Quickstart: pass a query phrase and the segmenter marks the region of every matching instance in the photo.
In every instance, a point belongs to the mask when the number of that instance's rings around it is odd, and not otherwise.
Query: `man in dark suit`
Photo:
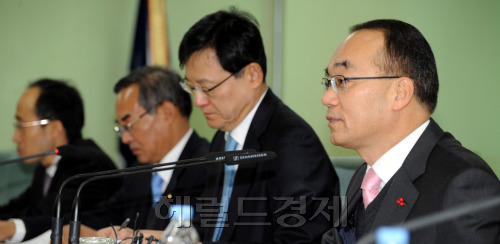
[[[46,79],[33,82],[19,100],[16,112],[16,126],[13,139],[17,144],[17,152],[22,157],[45,152],[67,144],[75,146],[71,153],[63,156],[51,155],[25,160],[26,163],[39,163],[35,170],[31,184],[26,191],[19,196],[0,208],[0,219],[9,219],[9,221],[0,221],[0,241],[8,240],[16,242],[30,239],[51,228],[51,221],[54,202],[62,183],[70,177],[79,174],[115,169],[116,167],[107,155],[92,140],[83,140],[81,132],[84,122],[84,116],[83,103],[77,90],[63,82]],[[120,186],[120,179],[114,179],[88,184],[82,191],[82,208],[89,209],[95,207],[99,202],[111,196]],[[63,211],[69,212],[75,195],[81,181],[70,181],[63,189],[61,198]],[[99,184],[107,184],[106,188],[100,187]]]
[[[194,95],[194,104],[201,109],[210,127],[218,130],[213,139],[210,150],[215,151],[246,149],[254,149],[258,151],[274,151],[277,155],[274,160],[235,167],[219,165],[213,166],[208,173],[204,199],[208,200],[199,204],[196,210],[203,242],[293,243],[308,243],[319,242],[322,232],[326,231],[332,212],[328,200],[339,193],[338,178],[324,149],[311,127],[301,118],[289,108],[267,87],[265,82],[266,68],[266,57],[260,33],[251,15],[233,9],[229,11],[220,11],[206,16],[191,27],[185,35],[180,45],[179,56],[181,66],[185,66],[185,78],[182,85]]]
[[[353,243],[383,225],[397,225],[419,217],[437,213],[457,206],[500,195],[500,182],[491,169],[480,157],[465,148],[449,133],[443,131],[431,117],[436,106],[439,86],[436,65],[430,45],[415,27],[398,20],[374,20],[353,27],[351,33],[335,51],[326,70],[326,76],[323,80],[325,91],[321,102],[328,108],[327,115],[333,144],[356,150],[366,162],[355,173],[347,190],[347,196],[353,211],[347,211],[347,223],[326,233],[323,239],[324,243]],[[500,243],[500,205],[482,211],[472,212],[443,223],[433,224],[411,232],[411,243]]]
[[[192,108],[190,97],[179,85],[180,76],[171,70],[158,67],[140,67],[119,81],[115,86],[114,90],[117,94],[116,105],[116,117],[117,125],[115,129],[120,135],[123,143],[128,145],[140,163],[145,164],[165,163],[205,156],[208,151],[209,143],[204,139],[199,137],[189,124],[189,118]],[[137,223],[136,228],[141,230],[146,237],[150,236],[143,229],[164,230],[169,222],[168,210],[158,217],[155,212],[156,204],[162,196],[172,200],[171,204],[186,204],[185,197],[189,198],[189,204],[196,204],[195,197],[199,196],[204,188],[206,167],[195,167],[141,174],[126,177],[122,188],[110,199],[99,206],[96,210],[82,213],[82,223],[91,228],[83,227],[81,236],[92,236],[101,235],[115,237],[114,233],[109,225],[119,225],[127,218]],[[160,179],[164,182],[159,183],[159,194],[154,200],[155,177]],[[133,231],[129,228],[121,232],[119,238],[131,237]],[[95,229],[99,229],[108,226],[97,234]],[[139,216],[136,221],[137,212]]]

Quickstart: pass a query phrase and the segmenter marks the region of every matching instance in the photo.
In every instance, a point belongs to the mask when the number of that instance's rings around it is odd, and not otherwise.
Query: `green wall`
[[[324,116],[326,110],[320,102],[322,91],[319,83],[325,68],[334,50],[348,33],[348,28],[355,24],[375,18],[397,18],[408,22],[419,28],[430,43],[436,56],[441,86],[437,109],[433,117],[444,129],[453,133],[464,145],[484,158],[500,176],[500,153],[496,148],[500,143],[499,123],[500,85],[498,81],[500,61],[500,14],[500,1],[492,0],[475,1],[457,0],[429,1],[393,0],[368,1],[354,0],[349,1],[335,0],[283,0],[282,99],[293,109],[310,123],[318,134],[330,155],[357,155],[354,151],[332,146],[329,140],[329,130]],[[121,77],[127,73],[135,21],[137,4],[135,0],[105,0],[70,1],[62,0],[30,1],[16,1],[0,0],[0,112],[4,117],[0,122],[0,150],[15,150],[15,145],[12,140],[14,113],[17,100],[29,82],[42,77],[51,77],[71,80],[80,90],[85,102],[87,120],[83,135],[94,138],[110,155],[117,157],[116,138],[111,129],[114,119],[114,95],[111,87]],[[266,0],[241,1],[231,0],[166,0],[172,67],[178,71],[177,50],[180,40],[187,29],[205,14],[233,5],[250,12],[259,20],[268,56],[268,63],[272,65],[274,1]],[[215,131],[207,127],[199,110],[195,109],[191,119],[193,126],[205,137],[210,138]],[[266,81],[271,84],[273,70],[270,66]]]
[[[500,89],[499,77],[500,55],[500,1],[469,1],[459,0],[433,1],[429,0],[421,1],[347,1],[313,0],[309,1],[284,1],[284,26],[283,91],[282,98],[311,124],[318,134],[330,155],[356,155],[355,152],[332,146],[329,142],[329,129],[324,118],[326,109],[320,104],[322,92],[319,84],[325,68],[335,49],[346,36],[351,25],[378,18],[394,18],[406,21],[417,27],[429,41],[436,57],[440,82],[440,89],[437,109],[433,116],[443,129],[449,131],[468,148],[477,153],[487,161],[499,176],[500,174],[500,153],[497,148],[500,144],[500,97],[498,93]]]
[[[116,145],[117,139],[112,130],[114,119],[114,94],[112,90],[113,84],[128,71],[136,8],[135,1],[110,0],[104,1],[77,1],[55,0],[36,1],[0,0],[0,113],[3,117],[0,121],[0,148],[6,150],[15,150],[15,143],[11,141],[14,130],[13,125],[17,101],[30,82],[45,77],[68,80],[80,90],[85,106],[85,119],[84,136],[91,137],[108,152],[110,156],[116,157]]]

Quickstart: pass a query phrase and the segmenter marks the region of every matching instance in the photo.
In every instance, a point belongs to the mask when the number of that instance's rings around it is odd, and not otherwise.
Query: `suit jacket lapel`
[[[354,199],[357,192],[361,191],[360,187],[365,174],[367,165],[365,163],[359,167],[353,175],[347,189],[346,194],[347,200],[346,198],[346,202],[342,208],[346,208],[349,204],[349,206],[353,206],[355,208],[357,204],[356,203],[360,201],[362,201],[362,197],[358,198],[359,199]],[[351,216],[346,216],[346,222],[344,223],[339,223],[341,228],[342,227],[346,227],[346,224],[351,223],[349,222],[353,220],[352,217],[352,213]],[[342,209],[341,213],[348,210],[346,210]]]
[[[256,173],[259,163],[254,164],[245,164],[239,165],[237,171],[229,206],[228,212],[229,212],[228,218],[229,228],[224,228],[220,239],[225,240],[229,240],[233,233],[239,216],[238,211],[238,202],[239,198],[243,198],[248,196],[248,193],[253,183],[257,180]],[[278,100],[269,88],[255,114],[248,131],[247,134],[243,149],[254,149],[257,151],[263,150],[259,141],[259,137],[266,131],[268,123]]]
[[[383,225],[398,224],[405,221],[415,204],[420,193],[413,183],[420,176],[425,173],[425,170],[428,156],[437,143],[443,132],[435,122],[430,118],[430,123],[422,135],[418,140],[406,158],[401,168],[396,173],[391,180],[392,182],[384,199],[373,225],[375,227]],[[397,205],[397,201],[402,197],[404,200],[404,206]]]
[[[221,197],[223,179],[224,175],[224,164],[216,164],[210,167],[209,178],[209,182],[207,182],[206,192],[205,190],[206,195],[211,197],[216,196],[219,202]],[[214,137],[210,146],[210,152],[219,152],[224,151],[225,140],[224,139],[224,132],[218,130],[214,136]]]
[[[191,159],[195,155],[196,155],[199,150],[198,149],[200,145],[202,142],[202,140],[194,130],[193,132],[186,144],[179,158],[179,160]]]
[[[251,149],[260,150],[260,143],[259,144],[258,139],[268,128],[268,124],[271,119],[275,109],[281,101],[274,94],[269,88],[268,90],[255,114],[250,126],[245,144],[245,148],[252,148],[250,147],[255,146],[259,147],[259,148],[253,148]],[[254,136],[249,138],[251,132]]]
[[[192,155],[194,155],[196,151],[197,146],[200,142],[196,139],[200,139],[195,131],[193,131],[193,132],[180,155],[179,160],[183,160],[192,158]],[[164,193],[171,193],[175,187],[178,181],[179,177],[180,177],[184,174],[185,170],[185,168],[181,168],[179,169],[175,169],[172,174],[172,176],[170,180]]]
[[[349,184],[348,188],[346,192],[346,197],[347,195],[348,199],[353,197],[355,193],[358,189],[360,189],[362,182],[363,179],[366,171],[367,166],[366,162],[359,167],[353,175]]]
[[[45,168],[39,163],[36,168],[34,172],[33,180],[33,184],[31,185],[32,189],[31,195],[32,193],[32,199],[36,199],[36,200],[32,202],[38,205],[40,205],[41,201],[42,203],[44,198],[43,194],[43,190],[45,173],[45,172]]]
[[[404,170],[400,170],[395,174],[391,180],[393,182],[388,186],[390,187],[385,197],[374,221],[373,226],[375,227],[383,225],[392,225],[402,223],[407,217],[414,205],[417,200],[419,195],[419,191],[413,186],[412,180],[408,176]],[[397,202],[400,198],[404,198],[404,206],[400,206]]]
[[[346,200],[341,212],[340,218],[342,218],[342,215],[347,215],[345,221],[339,219],[341,223],[334,223],[336,227],[339,224],[339,227],[346,227],[346,224],[350,221],[351,216],[346,214],[348,210],[347,207],[351,208],[351,207],[355,209],[357,202],[362,201],[362,197],[356,193],[361,192],[360,187],[367,167],[366,163],[359,167],[353,175],[349,184],[348,188],[346,192]],[[351,215],[353,213],[351,210]]]
[[[220,204],[221,200],[222,184],[224,173],[224,164],[215,164],[210,166],[207,175],[207,180],[203,195],[204,198],[216,198],[216,203]],[[224,139],[224,132],[220,131],[217,131],[212,139],[210,145],[209,152],[219,152],[224,151],[225,140]],[[206,228],[204,235],[203,240],[209,242],[211,241],[214,233],[214,228]]]

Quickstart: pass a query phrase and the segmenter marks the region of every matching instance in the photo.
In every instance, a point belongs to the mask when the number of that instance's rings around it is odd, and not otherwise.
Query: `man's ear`
[[[392,108],[396,111],[402,110],[404,108],[409,104],[414,95],[414,81],[408,77],[402,77],[397,79],[397,81],[395,85],[395,95]]]
[[[48,130],[49,134],[53,141],[57,141],[61,139],[62,138],[67,138],[66,131],[64,127],[64,126],[60,120],[51,120],[50,123],[49,122],[46,126],[48,127],[46,129]]]
[[[261,67],[258,63],[254,62],[252,62],[245,67],[245,71],[250,79],[250,85],[252,88],[256,88],[260,86],[264,81],[264,77],[263,72]]]
[[[165,121],[163,122],[171,123],[174,119],[176,109],[177,109],[175,105],[170,101],[166,101],[168,100],[164,101],[159,105],[158,106],[156,112],[159,119]]]

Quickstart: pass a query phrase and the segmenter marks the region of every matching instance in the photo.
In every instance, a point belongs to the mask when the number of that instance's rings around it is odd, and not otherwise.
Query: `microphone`
[[[63,157],[70,155],[77,155],[76,152],[76,146],[68,144],[58,147],[55,149],[37,154],[32,155],[15,159],[8,160],[0,162],[0,166],[23,161],[33,158],[45,156],[50,155],[57,154]],[[59,230],[62,235],[62,220],[60,220],[57,224],[61,226]],[[56,199],[58,199],[60,194],[62,190],[62,185],[59,192],[59,193]],[[58,241],[60,242],[54,242],[60,244],[61,244],[62,240]],[[59,209],[60,207],[60,201],[59,203]],[[66,183],[64,181],[63,185]]]
[[[483,210],[500,205],[500,196],[494,196],[496,197],[481,200],[477,201],[473,204],[469,203],[465,203],[457,207],[452,208],[447,210],[438,212],[434,214],[426,215],[412,220],[398,226],[404,228],[409,232],[417,230],[422,228],[427,227],[451,220],[460,216],[471,213]],[[372,232],[361,239],[357,244],[373,243],[376,237],[375,233]]]
[[[162,170],[166,170],[185,167],[217,162],[224,162],[228,158],[232,156],[249,156],[239,163],[247,163],[256,162],[258,158],[261,161],[271,159],[275,153],[273,152],[269,152],[255,153],[255,150],[251,149],[244,150],[221,152],[216,152],[210,153],[203,157],[177,161],[178,162],[173,162],[150,165],[145,165],[121,169],[82,174],[75,175],[67,179],[62,183],[55,201],[54,211],[54,215],[52,219],[52,223],[51,244],[62,244],[62,233],[63,219],[61,216],[61,195],[63,187],[70,181],[77,179],[93,177],[91,179],[95,180],[114,177],[118,177],[138,173],[154,172]],[[70,232],[73,231],[73,238],[78,244],[78,237],[74,237],[79,235],[79,224],[76,231],[76,227],[70,228]],[[74,203],[72,212],[75,212],[75,207],[79,208],[79,193],[81,188],[79,188]],[[169,168],[165,168],[165,166],[170,166],[175,164],[176,166]],[[79,187],[82,187],[87,183],[83,182]],[[78,218],[78,212],[75,217]],[[256,154],[263,154],[261,155],[254,155]],[[155,170],[154,168],[159,168]]]
[[[243,163],[250,163],[264,161],[272,159],[276,157],[276,153],[271,151],[256,152],[252,148],[251,150],[247,150],[243,152],[237,151],[231,151],[211,153],[207,154],[206,158],[209,160],[224,160],[227,165],[233,165]]]
[[[147,169],[142,169],[131,171],[124,171],[114,174],[98,175],[88,179],[81,183],[78,189],[73,205],[72,210],[73,214],[70,223],[69,244],[79,244],[80,228],[79,214],[80,202],[80,192],[85,185],[91,181],[116,177],[119,177],[136,174],[156,172],[165,170],[169,170],[194,166],[225,162],[229,164],[253,163],[273,159],[276,155],[275,153],[270,151],[266,152],[256,152],[251,149],[249,150],[229,151],[223,152],[209,153],[206,157],[202,157],[202,161],[193,162],[194,158],[188,162],[178,162],[159,164],[155,165],[151,168]],[[176,165],[169,166],[173,164]]]
[[[0,162],[0,166],[9,164],[24,161],[33,158],[50,155],[59,153],[59,149],[57,147],[56,149],[48,151],[41,153],[28,156],[14,159],[7,160]]]
[[[68,144],[56,148],[56,149],[51,150],[37,154],[19,158],[7,160],[0,162],[0,166],[1,166],[13,163],[24,161],[28,159],[45,156],[55,154],[59,154],[57,155],[63,156],[67,155],[74,151],[76,147],[73,145]]]
[[[176,163],[155,164],[151,165],[150,164],[127,168],[123,169],[119,169],[88,173],[81,174],[75,175],[66,179],[60,186],[58,194],[55,199],[52,223],[51,240],[51,244],[62,244],[62,238],[63,218],[61,215],[61,199],[62,191],[66,184],[71,181],[83,178],[93,177],[103,175],[118,174],[116,173],[124,172],[135,171],[143,169],[151,169],[158,166],[163,165],[172,165]],[[72,156],[81,154],[76,147],[72,146],[73,147],[65,147],[66,150],[62,150],[62,156],[67,155]],[[197,158],[179,161],[177,163],[186,163],[198,161],[205,160],[205,156]]]

